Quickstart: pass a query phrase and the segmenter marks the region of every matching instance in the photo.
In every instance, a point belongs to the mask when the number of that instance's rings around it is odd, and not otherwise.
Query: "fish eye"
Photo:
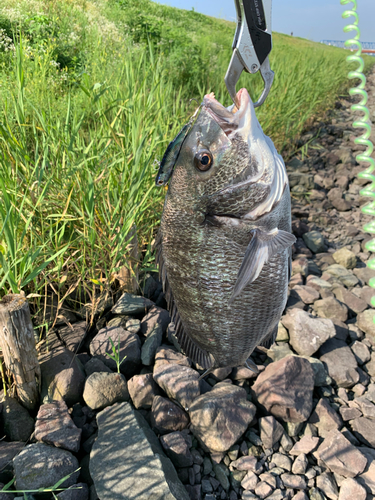
[[[213,163],[213,158],[211,152],[207,150],[202,150],[198,152],[197,152],[194,158],[194,163],[196,168],[201,171],[206,171],[210,169]]]

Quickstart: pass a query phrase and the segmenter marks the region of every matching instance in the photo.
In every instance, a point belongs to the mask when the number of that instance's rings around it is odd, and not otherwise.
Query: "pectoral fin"
[[[297,239],[291,233],[281,230],[275,229],[269,232],[266,232],[260,229],[255,229],[251,231],[253,236],[246,250],[243,261],[239,270],[236,283],[234,287],[230,301],[231,302],[239,295],[247,284],[251,283],[257,279],[265,263],[274,255],[290,247]]]

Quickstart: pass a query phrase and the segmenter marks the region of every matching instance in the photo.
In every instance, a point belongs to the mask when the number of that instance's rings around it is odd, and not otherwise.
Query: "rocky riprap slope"
[[[0,441],[0,480],[5,483],[15,476],[17,489],[47,488],[70,473],[63,486],[80,487],[59,493],[56,498],[68,500],[173,499],[211,500],[218,499],[370,500],[375,497],[375,329],[370,301],[373,292],[367,283],[373,274],[366,266],[369,255],[364,246],[368,238],[360,228],[369,219],[360,212],[362,183],[355,174],[363,168],[357,165],[352,151],[361,149],[353,144],[354,133],[348,100],[340,99],[324,120],[303,136],[299,145],[302,149],[287,165],[292,191],[293,230],[298,239],[293,249],[293,272],[287,306],[280,323],[276,343],[269,349],[258,348],[252,356],[260,371],[258,377],[246,368],[218,369],[204,380],[198,381],[201,370],[179,351],[159,282],[154,275],[146,279],[143,297],[124,294],[114,305],[111,298],[101,300],[95,330],[88,335],[85,321],[73,314],[68,315],[73,327],[65,326],[51,333],[40,354],[43,402],[35,419],[14,399],[7,397],[2,404],[2,420],[4,440]],[[109,338],[120,345],[121,373],[116,373],[116,364],[107,354],[112,352]],[[374,72],[369,79],[371,117],[375,117],[375,76]],[[0,500],[16,496],[0,494]]]

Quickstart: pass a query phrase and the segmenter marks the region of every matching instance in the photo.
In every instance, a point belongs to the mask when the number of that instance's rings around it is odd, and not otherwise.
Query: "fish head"
[[[178,197],[190,200],[194,199],[198,205],[208,203],[210,198],[226,189],[233,191],[244,182],[256,182],[260,179],[264,179],[267,169],[271,171],[274,166],[274,155],[276,151],[270,139],[264,134],[256,116],[254,106],[249,94],[246,89],[241,89],[237,94],[239,109],[233,105],[227,108],[220,104],[215,98],[213,94],[205,95],[200,113],[185,140],[177,159],[170,187],[173,191],[178,192]],[[206,210],[202,205],[201,209]]]

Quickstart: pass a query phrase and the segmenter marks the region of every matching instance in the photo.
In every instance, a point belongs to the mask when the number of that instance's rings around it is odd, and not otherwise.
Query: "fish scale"
[[[208,370],[218,367],[243,365],[256,347],[274,335],[286,301],[290,267],[291,246],[295,239],[291,234],[290,196],[284,164],[270,140],[262,132],[255,116],[253,105],[247,92],[242,88],[240,110],[226,111],[216,119],[221,105],[215,100],[215,114],[210,106],[213,96],[206,96],[200,114],[183,143],[174,167],[165,202],[157,244],[158,248],[157,256],[169,309],[176,327],[176,334],[182,347],[188,356]],[[207,159],[200,163],[203,154]]]

